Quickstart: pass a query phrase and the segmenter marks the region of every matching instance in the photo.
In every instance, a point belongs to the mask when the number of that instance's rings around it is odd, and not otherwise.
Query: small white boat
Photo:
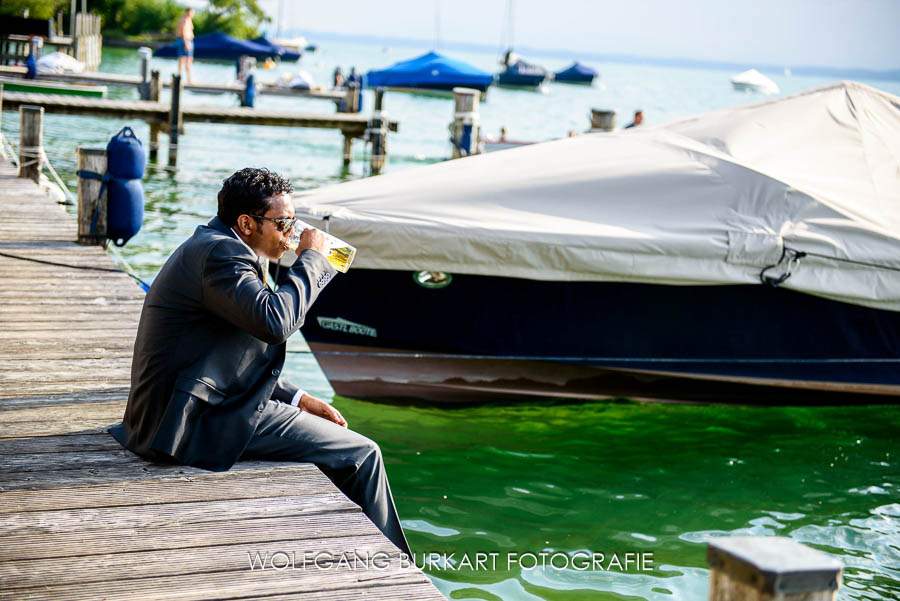
[[[522,141],[498,139],[492,139],[486,138],[481,140],[484,152],[494,152],[533,144],[536,142],[528,141]]]
[[[731,78],[731,82],[735,90],[740,91],[756,92],[769,95],[781,92],[776,83],[755,69],[751,69],[738,74]]]

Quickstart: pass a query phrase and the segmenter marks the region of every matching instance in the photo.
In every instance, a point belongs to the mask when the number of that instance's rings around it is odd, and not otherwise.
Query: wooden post
[[[344,133],[343,148],[343,164],[345,167],[350,165],[352,157],[352,141],[353,139],[351,135]]]
[[[139,89],[141,100],[148,100],[150,95],[150,82],[149,63],[152,52],[150,48],[146,47],[139,47],[138,52],[140,59],[140,65],[141,83]]]
[[[35,60],[39,59],[42,55],[43,43],[43,39],[39,37],[33,37],[29,43],[28,54],[34,57]]]
[[[162,126],[158,121],[154,120],[149,122],[150,137],[149,146],[149,159],[152,161],[156,161],[158,155],[160,131]]]
[[[169,116],[169,164],[174,165],[177,159],[177,154],[178,136],[182,126],[182,110],[180,101],[181,85],[181,75],[173,74],[171,90],[171,106]]]
[[[454,159],[479,153],[478,152],[480,125],[479,110],[479,100],[481,92],[475,89],[465,88],[454,88],[453,91],[455,104],[454,117],[451,127],[451,140],[453,144],[452,155]]]
[[[154,102],[159,102],[161,85],[160,82],[160,72],[156,69],[151,72],[148,90],[148,96],[147,100]]]
[[[615,127],[616,112],[612,110],[591,109],[591,130],[612,131]]]
[[[20,106],[20,124],[19,167],[18,177],[29,178],[38,183],[42,170],[41,156],[42,140],[42,121],[44,110],[43,106],[24,105]]]
[[[375,175],[379,174],[385,162],[387,153],[386,146],[387,132],[386,121],[383,116],[382,112],[383,104],[384,88],[378,87],[375,93],[375,101],[373,113],[368,125],[367,133],[371,143],[370,166],[371,174]]]
[[[359,85],[355,82],[351,82],[347,87],[343,111],[341,112],[354,113],[359,111],[359,100],[360,92]]]
[[[101,181],[79,177],[78,182],[78,243],[86,245],[105,245],[107,228],[107,191],[103,193],[102,197],[98,198],[101,186]],[[96,148],[78,147],[78,171],[89,171],[104,175],[107,170],[107,157],[105,148]],[[96,225],[91,230],[96,212]]]
[[[826,554],[786,537],[735,537],[715,537],[708,542],[707,559],[710,569],[710,601],[834,601],[841,581],[842,571],[841,562]]]

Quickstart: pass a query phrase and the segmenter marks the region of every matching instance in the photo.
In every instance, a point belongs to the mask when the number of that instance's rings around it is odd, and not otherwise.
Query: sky
[[[599,0],[518,0],[514,1],[513,40],[516,46],[601,54],[617,54],[784,66],[821,66],[892,70],[900,68],[900,0],[641,0],[611,2]],[[284,29],[357,35],[433,40],[438,20],[441,41],[499,45],[506,29],[505,11],[507,0],[347,0],[326,3],[319,0],[258,0],[276,24],[280,2],[284,7]],[[315,35],[306,34],[315,43]]]

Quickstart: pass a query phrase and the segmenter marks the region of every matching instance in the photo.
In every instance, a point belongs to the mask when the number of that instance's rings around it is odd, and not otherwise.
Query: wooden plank
[[[0,440],[0,455],[15,455],[27,453],[66,453],[72,451],[111,450],[118,450],[122,448],[120,444],[108,434],[78,434],[80,435],[56,436],[49,436],[24,439]],[[10,496],[3,496],[4,501],[9,500]],[[4,507],[0,506],[0,512],[4,511]]]
[[[125,400],[79,404],[58,405],[44,408],[25,408],[13,411],[6,411],[0,412],[0,424],[10,424],[18,422],[51,421],[60,420],[74,420],[81,418],[86,420],[107,419],[121,416],[125,406]]]
[[[115,423],[110,420],[84,420],[77,423],[57,423],[35,422],[4,424],[0,432],[0,440],[19,439],[29,437],[53,435],[102,433]],[[0,474],[0,491],[9,490],[10,482]],[[61,481],[65,480],[64,476]]]
[[[0,491],[33,490],[41,490],[65,487],[74,487],[119,482],[141,481],[154,479],[158,480],[205,475],[209,471],[182,465],[145,462],[140,464],[124,464],[107,466],[103,469],[95,468],[56,470],[33,472],[0,473]],[[261,462],[240,462],[232,467],[229,472],[260,469],[256,464]],[[108,425],[91,430],[82,430],[72,434],[87,434],[104,433]],[[274,464],[280,468],[283,464]]]
[[[8,491],[3,494],[4,505],[0,507],[0,514],[13,512],[122,506],[162,503],[250,498],[269,496],[286,496],[301,491],[305,493],[334,491],[330,481],[312,464],[287,463],[271,472],[260,473],[256,470],[204,474],[163,481],[116,482],[93,486],[71,487],[49,491]],[[97,439],[104,438],[118,445],[111,437],[92,436]]]
[[[0,384],[6,392],[0,395],[0,401],[10,398],[22,398],[21,395],[27,395],[32,397],[44,395],[53,396],[58,396],[77,393],[88,394],[94,391],[105,392],[119,390],[123,387],[128,387],[130,382],[127,376],[113,379],[98,375],[93,378],[68,382],[24,383],[19,382],[16,387],[9,388],[8,384]],[[76,423],[80,417],[77,413],[60,417],[61,421]],[[105,418],[99,413],[90,418],[81,418],[90,421],[101,419],[108,419],[115,416],[115,412],[109,412]],[[39,421],[48,421],[38,419],[28,421],[13,418],[9,419],[9,424],[26,423],[33,423]],[[27,408],[21,405],[15,409],[6,408],[0,415],[8,417],[13,411]],[[123,405],[127,396],[112,397],[122,399]],[[0,424],[5,424],[4,420],[0,416]],[[48,405],[48,411],[52,409],[52,405]],[[98,398],[96,402],[105,402]],[[93,404],[93,401],[85,404]]]
[[[95,369],[99,371],[112,370],[130,370],[132,361],[130,356],[122,356],[120,357],[107,357],[78,359],[74,358],[68,359],[52,359],[46,358],[38,360],[28,359],[12,359],[3,361],[5,369],[18,373],[26,373],[31,379],[35,377],[33,372],[58,374],[67,369],[83,372],[89,370]],[[78,331],[74,327],[72,331]]]
[[[86,403],[120,401],[126,399],[129,393],[129,387],[124,386],[106,390],[65,393],[57,395],[32,395],[21,393],[19,395],[6,398],[0,398],[0,412],[7,411],[18,411],[26,408],[37,409],[59,405],[69,405],[79,403]]]
[[[112,507],[54,510],[0,514],[0,537],[23,534],[79,532],[96,529],[107,530],[126,527],[151,528],[198,523],[296,515],[336,510],[349,511],[359,507],[333,488],[333,492],[298,494],[287,496],[232,499],[182,503],[169,503]]]
[[[35,453],[7,454],[0,456],[0,474],[19,474],[61,470],[94,468],[103,469],[112,465],[144,464],[146,460],[121,447],[117,449],[110,449],[98,451],[81,450],[67,453]]]
[[[0,591],[0,599],[13,599],[33,601],[47,599],[64,599],[74,601],[103,599],[107,601],[127,601],[206,600],[243,597],[260,593],[261,583],[265,583],[266,593],[294,594],[300,599],[306,592],[321,591],[337,591],[343,599],[344,590],[415,583],[428,581],[424,574],[413,566],[401,567],[399,557],[391,557],[390,569],[357,571],[342,566],[329,570],[293,570],[289,574],[246,569],[234,571],[214,572],[64,585],[47,584],[34,587]]]
[[[331,536],[368,536],[380,532],[357,508],[344,511],[328,511],[323,513],[259,518],[230,522],[183,524],[151,528],[139,528],[129,527],[107,531],[95,530],[80,532],[75,537],[70,533],[55,533],[21,534],[0,538],[0,548],[17,550],[15,559],[23,560],[62,557],[79,557],[101,553],[126,553],[208,546],[218,544],[235,544],[283,540],[286,533],[291,539],[316,538]],[[14,558],[5,555],[0,562]]]
[[[61,345],[54,348],[45,346],[39,351],[29,351],[22,347],[14,349],[10,346],[6,349],[0,350],[0,361],[5,361],[14,358],[31,360],[38,364],[43,360],[52,361],[71,357],[72,360],[105,358],[126,358],[130,360],[132,348],[127,345],[111,348],[100,348],[89,345],[70,346],[65,348]]]
[[[314,591],[304,591],[302,601],[396,601],[400,599],[411,601],[447,601],[430,582],[407,584],[392,583],[388,586],[373,586],[364,588]],[[242,597],[242,601],[297,601],[297,595],[284,595]]]
[[[345,537],[311,538],[301,529],[291,535],[286,532],[268,534],[279,538],[269,541],[179,549],[85,556],[74,559],[70,557],[5,561],[0,563],[0,579],[9,590],[33,587],[43,581],[48,581],[57,586],[115,581],[218,572],[241,572],[250,570],[251,562],[256,560],[255,569],[261,571],[279,572],[271,567],[272,557],[277,566],[282,566],[280,552],[285,554],[285,563],[295,556],[294,572],[314,573],[333,569],[328,562],[333,556],[338,562],[343,556],[350,566],[357,565],[361,571],[369,560],[373,574],[389,557],[399,558],[399,551],[381,536],[374,535],[349,539]],[[307,570],[303,570],[303,543],[314,545],[315,552],[308,552]],[[322,558],[319,568],[314,563],[316,553]],[[370,559],[377,557],[378,565]]]

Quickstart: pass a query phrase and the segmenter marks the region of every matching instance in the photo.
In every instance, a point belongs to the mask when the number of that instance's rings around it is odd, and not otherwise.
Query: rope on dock
[[[14,148],[7,138],[3,134],[0,130],[0,155],[10,161],[14,166],[18,167],[18,160]]]
[[[40,148],[41,157],[43,160],[58,186],[63,190],[67,197],[70,204],[75,204],[75,197],[60,177],[52,165],[52,164],[43,147]]]

